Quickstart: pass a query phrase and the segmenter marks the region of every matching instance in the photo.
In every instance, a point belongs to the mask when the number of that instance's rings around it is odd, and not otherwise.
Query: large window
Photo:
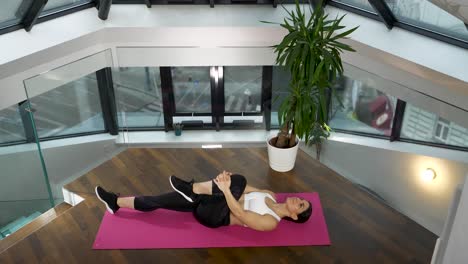
[[[155,67],[133,67],[129,68],[116,68],[112,69],[112,74],[117,103],[118,121],[120,127],[164,127],[161,87],[161,82],[159,68]]]
[[[444,34],[461,40],[468,41],[468,31],[463,22],[459,19],[433,4],[427,0],[385,0],[393,13],[399,21],[419,27]]]
[[[2,0],[0,6],[0,29],[6,27],[20,23],[23,17],[26,13],[30,6],[33,0]]]
[[[23,127],[22,120],[20,115],[18,106],[15,105],[5,109],[0,110],[0,144],[13,142],[22,141],[26,140],[25,136],[25,132]]]
[[[45,14],[53,12],[60,11],[66,9],[83,4],[91,2],[93,0],[48,0],[48,1],[41,13],[42,15]]]
[[[345,77],[343,77],[336,82],[336,90],[338,99],[334,98],[332,105],[330,120],[330,126],[333,128],[357,132],[362,132],[366,133],[386,136],[390,136],[396,104],[396,98],[385,94],[372,87],[365,86],[362,82]]]
[[[225,112],[261,112],[262,96],[261,97],[262,87],[262,66],[245,66],[243,67],[224,67],[224,85],[225,107]]]
[[[335,2],[343,3],[372,13],[376,14],[376,13],[372,6],[369,4],[368,0],[332,0]]]
[[[96,78],[96,74],[94,73],[88,75],[29,99],[33,110],[36,127],[39,138],[72,134],[87,132],[104,132],[104,125],[98,88]]]
[[[210,67],[171,67],[174,93],[176,113],[211,113],[211,95],[210,72]]]
[[[440,144],[450,145],[462,147],[468,147],[468,129],[436,115],[407,103],[406,105],[401,134],[401,138],[411,139],[416,140]]]

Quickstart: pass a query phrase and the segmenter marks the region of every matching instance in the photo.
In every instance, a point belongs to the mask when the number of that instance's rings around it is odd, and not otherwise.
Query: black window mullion
[[[398,98],[395,111],[390,138],[391,143],[392,142],[400,139],[400,135],[402,126],[403,119],[406,105],[406,102],[399,99]]]
[[[211,107],[212,124],[216,127],[216,131],[220,131],[220,107],[221,101],[220,103],[219,98],[221,93],[219,88],[220,78],[218,68],[217,66],[214,66],[210,67],[210,75],[211,97]],[[223,105],[224,107],[224,102]]]
[[[372,6],[384,23],[388,29],[392,29],[396,21],[396,19],[394,15],[384,0],[368,0],[369,4]]]
[[[167,132],[172,129],[173,122],[172,118],[175,113],[175,105],[174,92],[172,78],[171,67],[160,67],[160,73],[161,83],[162,95],[163,111],[164,115],[165,131]]]
[[[217,101],[218,107],[218,126],[220,126],[225,123],[224,122],[225,110],[225,98],[224,79],[224,66],[218,66],[218,84],[217,88],[218,92],[218,103]]]
[[[327,113],[325,122],[326,122],[328,126],[330,119],[330,114],[332,110],[332,97],[333,93],[331,89],[328,89],[326,92],[326,98],[327,110],[329,110],[325,113]]]
[[[34,111],[33,109],[29,109],[29,105],[27,101],[28,100],[26,100],[19,103],[18,104],[19,112],[21,117],[24,130],[25,134],[26,142],[29,143],[36,142],[34,133],[33,129],[33,125],[31,119],[29,115],[29,111]]]
[[[265,127],[266,131],[270,131],[271,127],[271,119],[272,97],[272,81],[273,75],[272,77],[273,66],[263,66],[262,81],[262,92],[261,96],[262,98],[261,111],[263,112]]]
[[[328,4],[329,0],[311,0],[310,2],[304,1],[301,2],[304,3],[310,3],[313,7],[314,9],[319,3],[320,5],[320,1],[322,3],[322,7],[324,7]]]
[[[47,3],[47,0],[34,0],[25,15],[22,22],[26,31],[29,32],[32,28],[33,26],[36,22],[40,14]]]
[[[111,68],[107,67],[96,72],[97,81],[100,99],[101,107],[103,115],[104,123],[106,131],[113,135],[118,135],[118,128],[117,113],[115,93],[113,85],[112,74]]]

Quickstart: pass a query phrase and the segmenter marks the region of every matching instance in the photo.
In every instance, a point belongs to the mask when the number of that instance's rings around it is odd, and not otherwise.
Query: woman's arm
[[[269,231],[275,229],[277,225],[277,221],[273,217],[269,215],[260,215],[253,212],[245,211],[234,197],[231,192],[229,187],[231,182],[230,178],[231,177],[224,173],[218,176],[214,181],[218,186],[222,192],[223,192],[229,208],[233,215],[249,227],[256,230],[261,231]]]

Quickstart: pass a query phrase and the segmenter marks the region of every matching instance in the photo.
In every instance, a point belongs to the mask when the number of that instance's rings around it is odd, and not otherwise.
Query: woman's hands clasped
[[[218,187],[223,193],[228,190],[229,190],[231,183],[231,177],[232,173],[225,171],[224,171],[218,175],[214,180],[215,183]]]

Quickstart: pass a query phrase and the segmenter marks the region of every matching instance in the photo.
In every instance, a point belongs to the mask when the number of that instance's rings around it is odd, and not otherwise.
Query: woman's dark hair
[[[289,217],[285,217],[282,219],[290,221],[297,223],[303,223],[307,221],[310,217],[312,213],[312,205],[310,201],[308,201],[309,205],[308,209],[303,212],[302,213],[297,215],[298,219],[296,220],[293,219]]]

